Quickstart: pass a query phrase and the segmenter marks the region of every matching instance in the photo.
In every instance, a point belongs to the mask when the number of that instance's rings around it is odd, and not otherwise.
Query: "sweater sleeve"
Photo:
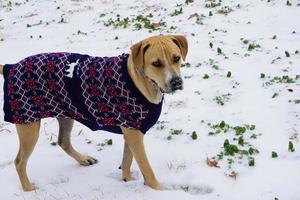
[[[153,127],[158,120],[161,113],[162,108],[163,100],[158,104],[151,104],[150,107],[149,112],[147,116],[142,122],[141,126],[140,127],[141,132],[144,134],[152,127]]]

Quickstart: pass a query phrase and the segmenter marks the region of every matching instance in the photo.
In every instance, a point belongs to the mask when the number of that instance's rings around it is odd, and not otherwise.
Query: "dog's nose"
[[[181,91],[183,88],[183,82],[182,78],[178,77],[175,77],[171,79],[170,83],[172,91],[175,91],[180,89]]]

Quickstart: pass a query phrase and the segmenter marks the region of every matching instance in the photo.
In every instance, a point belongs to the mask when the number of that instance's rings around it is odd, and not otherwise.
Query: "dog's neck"
[[[133,63],[131,53],[128,58],[127,65],[128,72],[133,82],[137,88],[146,98],[149,102],[156,104],[160,103],[162,99],[163,94],[161,93],[160,88],[156,85],[155,85],[138,71],[136,67],[135,67]]]

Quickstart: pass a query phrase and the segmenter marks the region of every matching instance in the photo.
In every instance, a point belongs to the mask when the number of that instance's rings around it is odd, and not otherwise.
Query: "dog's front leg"
[[[127,182],[128,181],[135,180],[134,176],[133,178],[132,176],[130,168],[132,163],[133,157],[133,156],[128,144],[125,142],[124,141],[124,146],[123,157],[121,167],[122,171],[122,175],[123,181]]]
[[[130,150],[138,164],[139,167],[144,177],[145,183],[147,185],[154,189],[161,190],[162,188],[158,182],[150,165],[145,152],[143,140],[143,133],[138,130],[135,130],[126,128],[122,128],[122,130],[125,141],[128,145]]]

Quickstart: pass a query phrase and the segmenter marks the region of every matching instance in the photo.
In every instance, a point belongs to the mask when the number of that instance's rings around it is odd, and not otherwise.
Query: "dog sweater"
[[[158,104],[150,103],[141,93],[136,87],[128,73],[127,66],[128,54],[124,54],[114,57],[95,57],[73,53],[45,53],[29,57],[15,64],[8,64],[4,66],[4,115],[5,121],[17,124],[21,124],[33,122],[47,117],[66,118],[71,118],[87,126],[92,130],[104,130],[121,134],[121,127],[137,129],[145,134],[157,121],[161,113],[162,101]]]

